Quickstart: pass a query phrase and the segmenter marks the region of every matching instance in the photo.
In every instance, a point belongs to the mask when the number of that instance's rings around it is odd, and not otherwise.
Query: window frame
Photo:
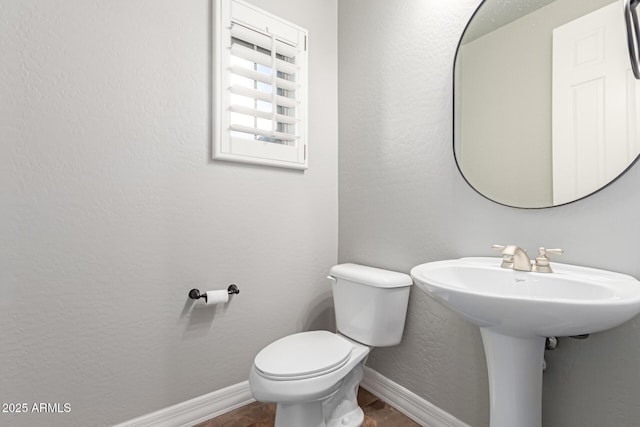
[[[212,159],[304,170],[308,168],[308,57],[308,34],[307,30],[242,0],[216,0],[213,12],[213,48],[214,52],[213,77],[213,116]],[[279,138],[258,138],[257,133],[253,139],[233,137],[231,130],[231,82],[231,65],[232,25],[240,25],[268,37],[273,36],[273,47],[283,39],[288,45],[294,45],[297,52],[295,59],[295,82],[296,86],[294,98],[297,104],[295,108],[295,139],[290,143],[278,143],[267,140]],[[272,86],[271,91],[277,92],[278,88]],[[274,129],[280,123],[276,119]]]

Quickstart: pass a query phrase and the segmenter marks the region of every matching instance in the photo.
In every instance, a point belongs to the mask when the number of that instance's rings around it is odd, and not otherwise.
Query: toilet
[[[335,310],[337,333],[319,330],[293,334],[282,338],[268,345],[256,355],[250,374],[249,381],[251,392],[257,401],[277,403],[275,427],[360,427],[364,420],[364,413],[357,403],[357,390],[363,375],[363,368],[370,350],[374,347],[392,346],[400,342],[403,334],[410,288],[412,281],[409,275],[356,264],[340,264],[331,268],[328,278],[333,281],[332,287]]]

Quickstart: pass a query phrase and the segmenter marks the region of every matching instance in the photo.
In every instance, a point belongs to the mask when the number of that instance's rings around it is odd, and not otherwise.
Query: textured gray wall
[[[483,198],[467,186],[455,167],[452,150],[452,65],[458,39],[479,1],[405,0],[399,3],[380,0],[340,0],[339,5],[340,160],[339,164],[340,208],[339,259],[407,272],[415,265],[430,261],[470,255],[492,256],[491,243],[517,243],[533,253],[538,246],[561,247],[567,252],[562,261],[618,271],[640,277],[638,242],[640,238],[640,169],[638,165],[609,187],[587,199],[566,206],[543,210],[521,210],[497,205]],[[403,344],[393,348],[375,349],[368,365],[473,426],[488,426],[488,391],[484,354],[478,329],[413,288]],[[547,354],[549,367],[544,377],[544,427],[637,426],[640,413],[640,322],[637,318],[616,329],[594,335],[584,342],[562,339],[558,350]]]
[[[309,171],[302,172],[211,161],[211,1],[0,0],[0,335],[0,402],[71,403],[70,414],[0,415],[2,426],[100,426],[121,422],[246,380],[254,355],[270,341],[298,330],[332,326],[330,287],[324,276],[337,259],[337,4],[336,0],[254,0],[259,5],[310,30],[310,74]],[[233,281],[242,291],[228,306],[206,307],[186,300],[189,288],[224,288]]]

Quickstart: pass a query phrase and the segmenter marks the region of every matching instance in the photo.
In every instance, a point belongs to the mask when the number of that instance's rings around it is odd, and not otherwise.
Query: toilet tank
[[[339,333],[363,344],[371,346],[391,346],[400,343],[402,337],[406,316],[410,287],[413,283],[410,275],[351,263],[337,265],[331,268],[329,277],[333,280],[333,294],[337,329]]]

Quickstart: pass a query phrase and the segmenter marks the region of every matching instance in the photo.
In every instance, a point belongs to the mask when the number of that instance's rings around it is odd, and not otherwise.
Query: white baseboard
[[[436,427],[471,427],[465,423],[401,386],[368,367],[365,367],[364,375],[361,385],[366,389],[386,402],[416,422],[423,426]]]
[[[250,391],[248,380],[235,385],[186,401],[134,419],[113,427],[188,427],[218,416],[255,401]],[[471,427],[429,402],[373,370],[365,366],[362,386],[416,422],[424,426],[435,427]]]
[[[248,380],[237,384],[160,410],[134,419],[113,427],[188,427],[218,416],[255,401],[250,391]]]

